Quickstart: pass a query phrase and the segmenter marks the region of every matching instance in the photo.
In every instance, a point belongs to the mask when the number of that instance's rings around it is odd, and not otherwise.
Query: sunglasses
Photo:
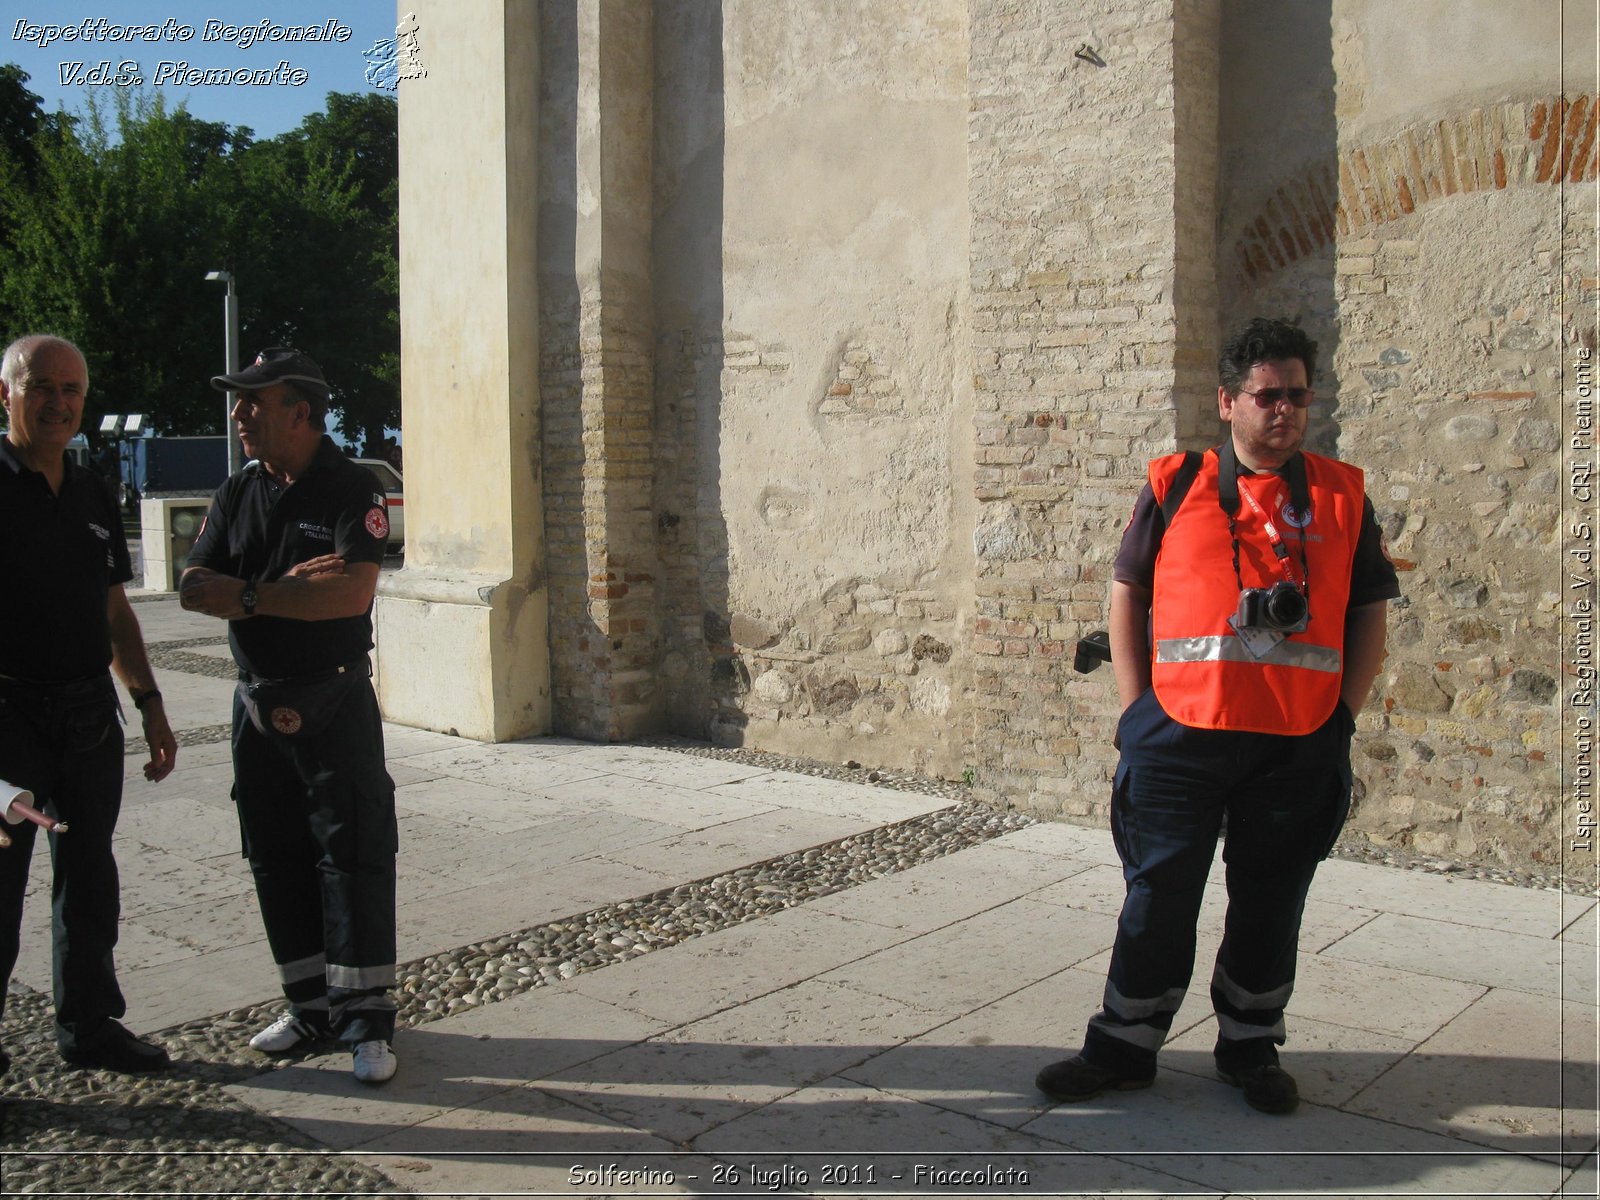
[[[1294,408],[1307,408],[1315,399],[1315,390],[1308,388],[1281,388],[1276,387],[1253,391],[1240,388],[1241,394],[1251,396],[1261,409],[1272,409],[1287,400]]]

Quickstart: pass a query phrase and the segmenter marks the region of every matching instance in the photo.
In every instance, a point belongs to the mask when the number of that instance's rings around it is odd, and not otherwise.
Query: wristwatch
[[[259,599],[254,583],[247,583],[239,598],[240,607],[247,616],[253,616]]]

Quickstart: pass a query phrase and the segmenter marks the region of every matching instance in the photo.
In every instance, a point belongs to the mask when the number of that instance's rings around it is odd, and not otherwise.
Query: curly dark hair
[[[1264,362],[1293,359],[1300,359],[1305,367],[1308,387],[1314,379],[1317,344],[1298,325],[1282,319],[1257,317],[1230,338],[1224,346],[1218,361],[1219,383],[1231,395],[1236,395],[1254,366]]]

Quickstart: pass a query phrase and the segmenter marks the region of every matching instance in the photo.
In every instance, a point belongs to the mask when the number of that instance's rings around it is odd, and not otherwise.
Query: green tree
[[[42,98],[27,88],[30,76],[15,64],[0,65],[0,147],[13,162],[23,169],[25,177],[31,178],[37,167],[38,154],[34,143],[45,117]]]
[[[398,383],[396,106],[390,97],[329,94],[327,108],[287,135],[257,143],[249,129],[202,121],[150,94],[118,95],[111,111],[91,101],[82,117],[49,119],[18,69],[0,68],[0,311],[5,331],[50,330],[79,342],[89,356],[93,383],[87,429],[105,412],[146,411],[162,433],[212,433],[223,428],[220,396],[207,385],[222,363],[221,287],[204,282],[206,272],[223,268],[237,275],[243,355],[272,344],[295,344],[317,358],[329,375],[338,429],[373,446],[399,419]]]
[[[253,146],[243,161],[244,190],[256,201],[242,218],[246,233],[237,244],[240,276],[249,290],[247,345],[292,344],[318,359],[330,381],[338,431],[372,451],[382,440],[384,428],[399,426],[397,105],[390,96],[328,94],[326,112],[309,115],[297,130]]]
[[[227,126],[197,120],[184,110],[167,111],[160,96],[118,96],[113,114],[93,102],[75,125],[59,127],[34,140],[39,162],[32,182],[17,180],[0,195],[0,215],[7,233],[9,260],[0,285],[0,307],[11,330],[53,330],[79,343],[90,360],[92,386],[86,426],[94,429],[102,412],[148,411],[158,429],[178,433],[221,431],[220,409],[204,380],[219,362],[220,327],[210,306],[202,306],[204,272],[226,236],[224,202],[232,192],[234,138]]]

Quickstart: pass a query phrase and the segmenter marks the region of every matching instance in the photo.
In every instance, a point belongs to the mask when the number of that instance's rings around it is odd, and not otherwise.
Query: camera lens
[[[1297,625],[1307,616],[1307,603],[1303,594],[1298,590],[1280,582],[1269,591],[1264,607],[1266,616],[1273,626],[1280,628],[1287,628]]]

